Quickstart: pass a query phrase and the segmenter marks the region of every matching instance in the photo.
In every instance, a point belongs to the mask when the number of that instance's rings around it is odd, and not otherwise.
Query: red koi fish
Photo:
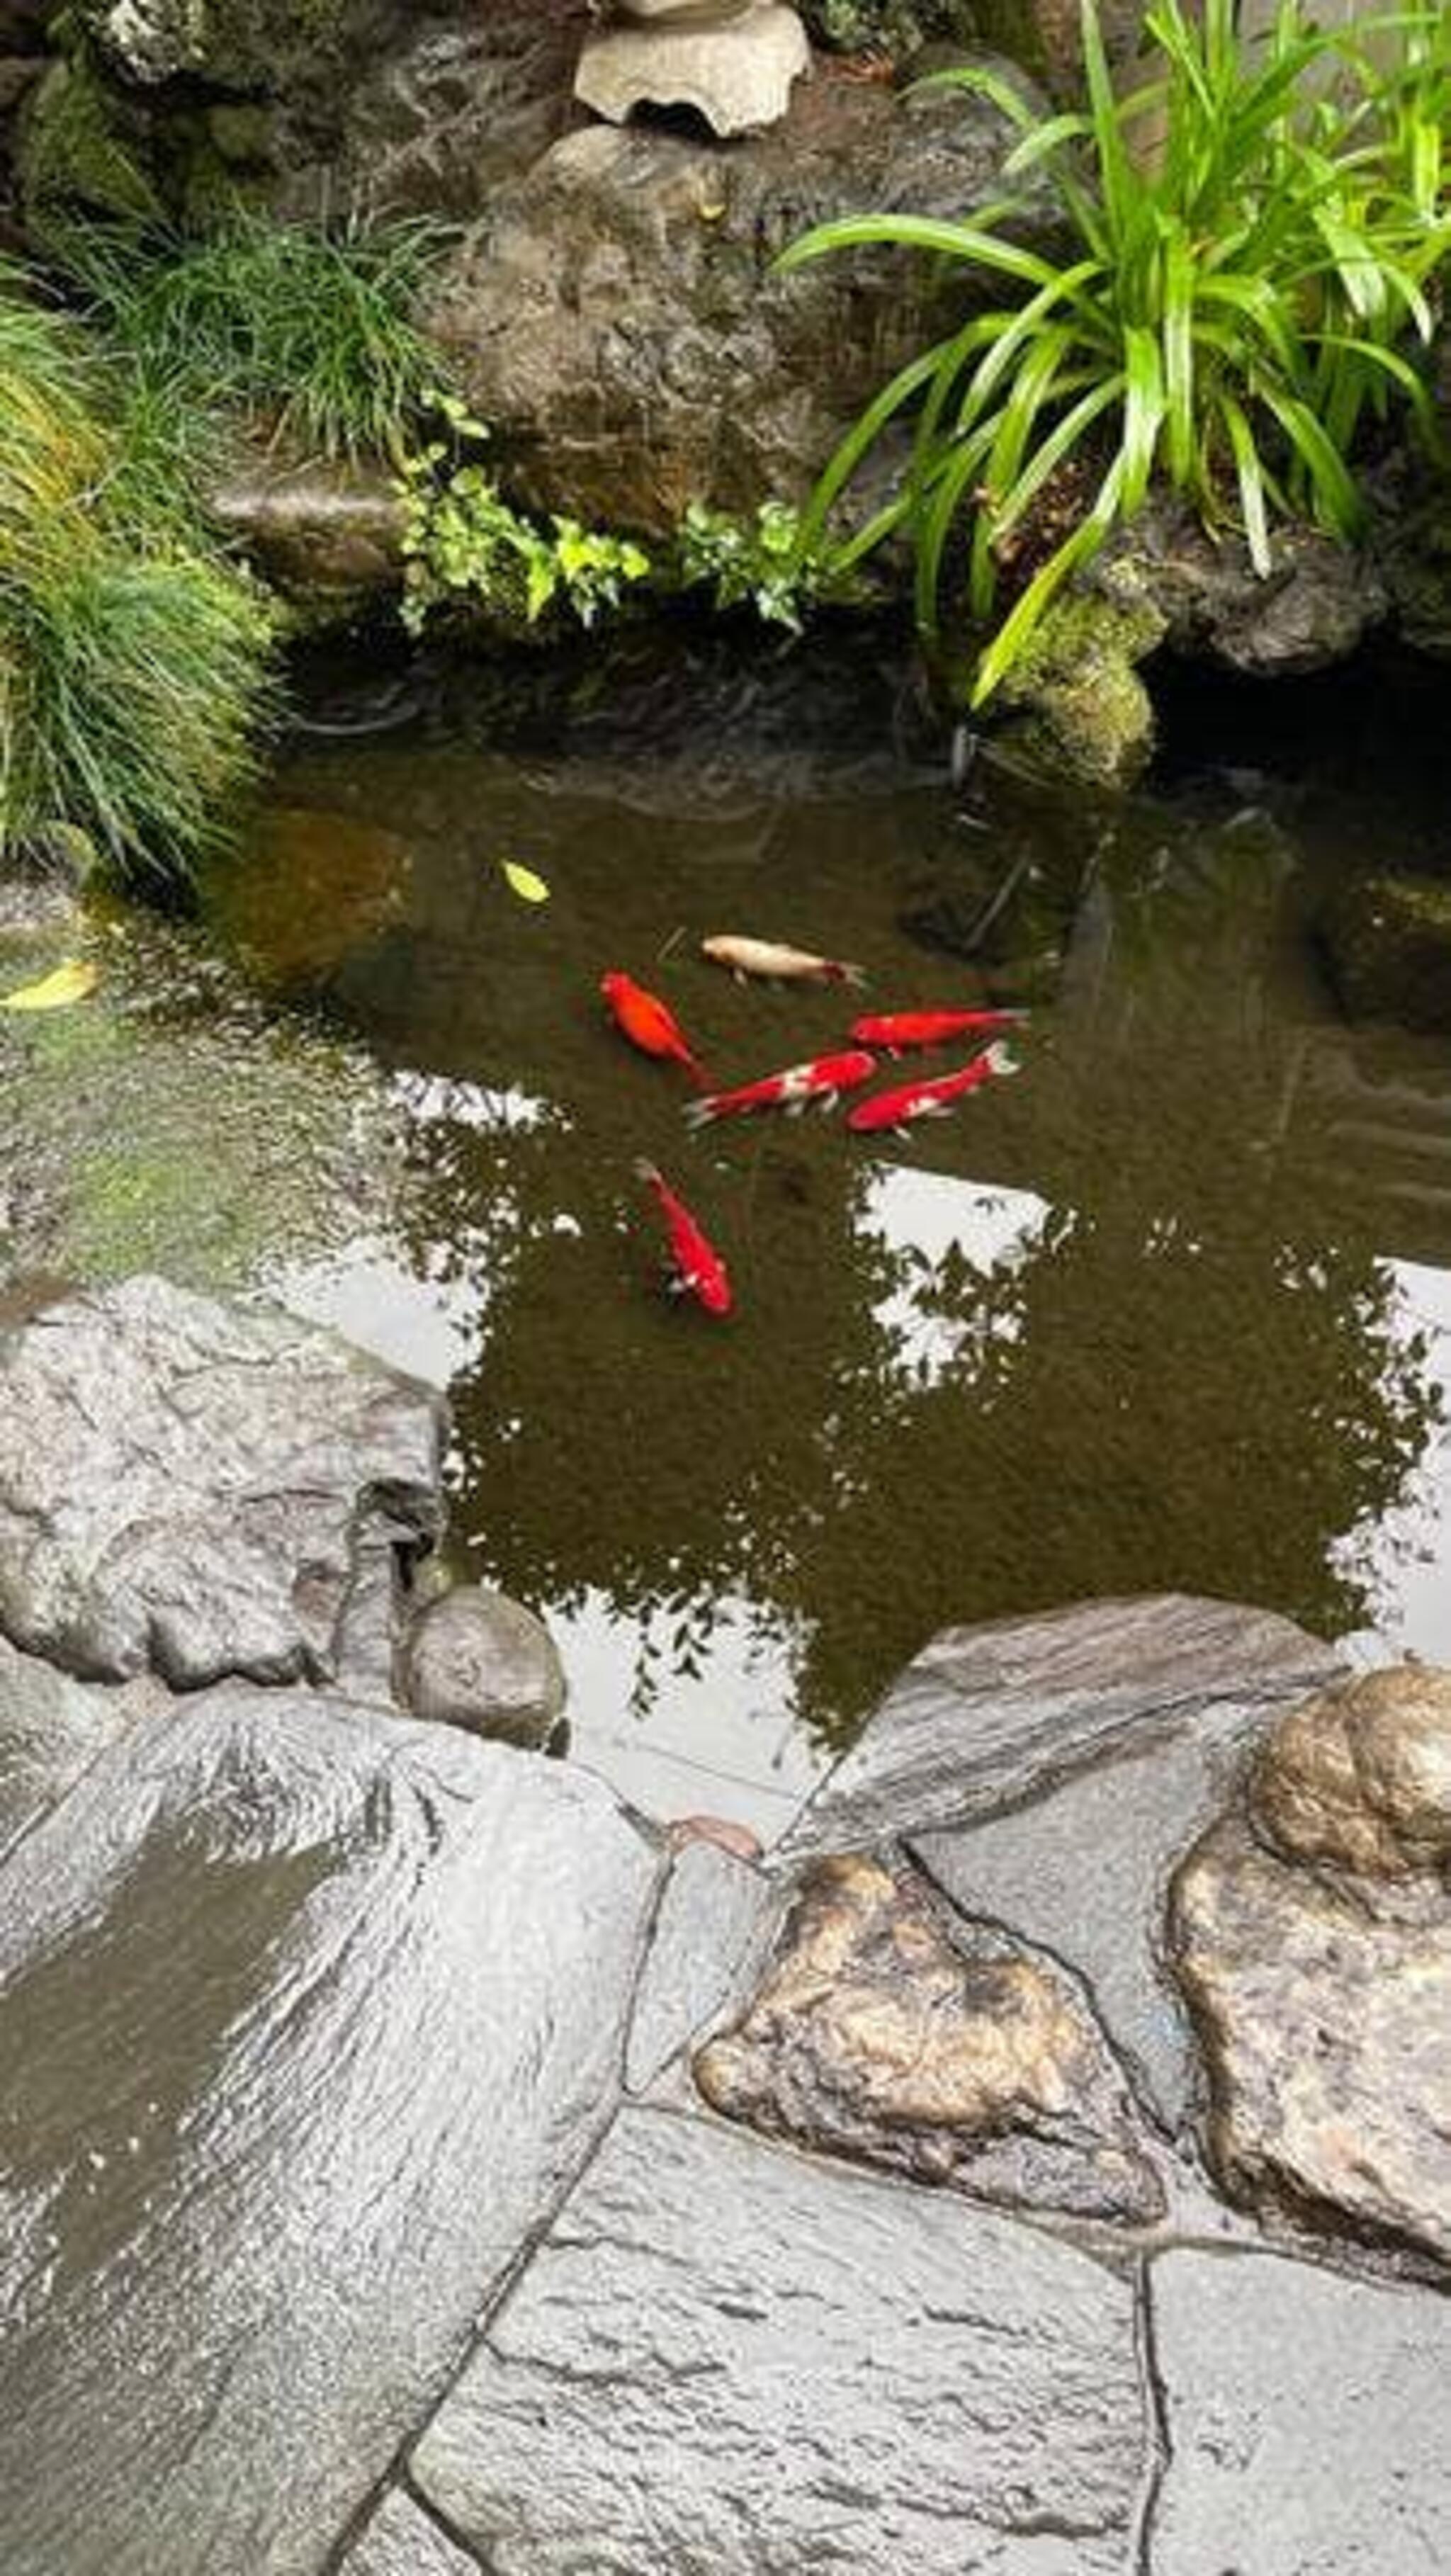
[[[684,1113],[689,1124],[695,1128],[717,1119],[782,1106],[791,1114],[798,1114],[814,1100],[824,1109],[831,1109],[841,1093],[858,1088],[878,1070],[873,1056],[861,1049],[829,1055],[792,1067],[735,1089],[712,1095],[688,1105]]]
[[[709,1080],[668,1006],[621,971],[613,970],[602,975],[599,988],[617,1028],[638,1050],[654,1058],[674,1061],[686,1069],[702,1089],[709,1089]]]
[[[989,1036],[1027,1021],[1027,1012],[1005,1009],[924,1009],[923,1010],[860,1018],[853,1023],[849,1034],[855,1043],[893,1055],[905,1050],[932,1047],[962,1036]]]
[[[863,1133],[892,1129],[902,1131],[914,1120],[948,1114],[952,1104],[994,1077],[1015,1073],[1020,1069],[1005,1045],[997,1041],[960,1069],[937,1078],[900,1085],[859,1104],[848,1113],[847,1124],[854,1132]]]
[[[634,1166],[638,1177],[652,1190],[664,1219],[676,1276],[671,1283],[673,1292],[692,1296],[707,1313],[723,1317],[732,1312],[733,1297],[726,1265],[686,1206],[667,1183],[656,1166],[643,1159]]]

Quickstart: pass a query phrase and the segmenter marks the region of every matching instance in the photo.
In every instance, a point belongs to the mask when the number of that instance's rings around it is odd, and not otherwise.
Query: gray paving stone
[[[1330,1650],[1283,1618],[1255,1609],[1177,1594],[1084,1604],[1045,1615],[942,1632],[901,1675],[854,1748],[828,1776],[780,1847],[782,1856],[870,1845],[892,1836],[961,1823],[1023,1802],[1130,1742],[1157,1743],[1173,1736],[1181,1720],[1217,1702],[1259,1700],[1267,1708],[1303,1697],[1340,1670]]]
[[[1451,2555],[1451,2302],[1429,2291],[1362,2283],[1276,2256],[1180,2251],[1162,2257],[1151,2270],[1155,2349],[1166,2402],[1169,2458],[1150,2528],[1148,2576],[1444,2576]]]
[[[384,2498],[338,2564],[335,2576],[480,2576],[478,2561],[454,2545],[431,2517],[405,2492],[395,2487]]]
[[[678,1852],[666,1887],[636,2005],[627,2055],[626,2082],[634,2093],[646,2090],[670,2062],[733,1998],[748,1962],[758,1954],[781,1900],[781,1891],[761,1872],[711,1843],[695,1840]]]
[[[495,2576],[909,2576],[1128,2576],[1146,2441],[1128,2282],[1063,2243],[920,2188],[857,2175],[671,2113],[626,2110],[413,2456],[415,2482]]]

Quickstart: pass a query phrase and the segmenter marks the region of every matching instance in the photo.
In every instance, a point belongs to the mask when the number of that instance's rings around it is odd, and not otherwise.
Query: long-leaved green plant
[[[1429,399],[1410,351],[1432,338],[1435,285],[1451,240],[1445,181],[1451,52],[1447,12],[1423,0],[1375,22],[1322,30],[1287,0],[1262,39],[1240,38],[1232,0],[1158,1],[1145,20],[1150,77],[1122,98],[1114,92],[1094,0],[1081,0],[1087,106],[1043,119],[1008,77],[968,65],[933,76],[993,101],[1018,132],[1004,174],[1018,188],[958,221],[882,213],[821,224],[786,250],[784,269],[858,246],[896,243],[976,272],[978,309],[894,376],[838,448],[803,517],[802,543],[817,546],[856,469],[888,428],[911,421],[910,452],[894,492],[835,555],[845,568],[899,530],[914,544],[918,625],[936,635],[949,556],[965,532],[966,608],[981,628],[995,617],[1006,562],[1042,554],[977,663],[974,703],[983,704],[1018,658],[1054,596],[1161,482],[1189,500],[1212,531],[1237,521],[1258,572],[1270,569],[1272,520],[1305,516],[1349,539],[1363,517],[1353,460],[1369,423],[1404,402],[1432,433]],[[1024,232],[1042,234],[1042,202],[1028,185],[1048,188],[1062,222],[1062,252],[1030,248]],[[999,280],[1006,296],[981,310],[983,275]]]

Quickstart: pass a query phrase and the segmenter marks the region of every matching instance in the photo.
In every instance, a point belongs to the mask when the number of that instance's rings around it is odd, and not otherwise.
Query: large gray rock
[[[814,220],[881,207],[952,217],[994,191],[1009,140],[1006,122],[986,103],[933,97],[902,103],[878,88],[835,80],[798,84],[785,122],[729,150],[657,129],[592,127],[561,140],[522,179],[502,189],[450,261],[430,308],[430,324],[454,356],[473,410],[490,423],[511,490],[533,507],[672,538],[692,500],[750,516],[765,497],[804,495],[844,430],[889,374],[933,336],[939,312],[957,313],[977,281],[956,276],[946,298],[935,264],[892,250],[823,261],[788,279],[771,276],[772,258]]]
[[[1058,1963],[1007,1940],[992,1926],[953,1920],[911,1872],[852,1856],[809,1869],[768,1973],[740,2019],[701,2050],[694,2065],[699,2088],[715,2109],[770,2133],[988,2199],[1135,2223],[1160,2216],[1164,2197],[1127,2102],[1123,2080],[1079,1991]]]
[[[495,2287],[584,2159],[615,2101],[625,2015],[654,1895],[655,1860],[605,1790],[586,1776],[315,1694],[227,1686],[141,1728],[104,1756],[4,1868],[0,1904],[0,2562],[7,2576],[314,2576],[454,2370]]]
[[[1068,2247],[983,2212],[797,2158],[675,2113],[626,2112],[413,2456],[417,2484],[497,2576],[798,2576],[809,2567],[842,2576],[1126,2576],[1146,2447],[1130,2284]]]
[[[1157,1595],[1084,1604],[1034,1617],[944,1631],[908,1667],[869,1722],[856,1747],[831,1772],[782,1846],[784,1854],[867,1846],[890,1836],[958,1823],[1015,1805],[1130,1743],[1146,1747],[1171,1740],[1185,1718],[1220,1703],[1272,1704],[1300,1697],[1328,1678],[1327,1649],[1288,1621],[1271,1613],[1189,1596]]]
[[[1160,2258],[1151,2269],[1153,2344],[1165,2415],[1165,2467],[1142,2563],[1147,2576],[1408,2576],[1444,2576],[1451,2520],[1451,2451],[1446,2442],[1447,2390],[1451,2383],[1451,2305],[1434,2295],[1370,2285],[1255,2253],[1229,2256],[1184,2250]]]
[[[227,1308],[146,1278],[52,1306],[0,1338],[0,1631],[82,1676],[120,1680],[151,1667],[177,1688],[199,1686],[230,1673],[270,1682],[330,1675],[340,1655],[352,1592],[378,1527],[420,1548],[439,1528],[442,1400],[325,1333],[268,1310]]]
[[[1247,1799],[1200,1841],[1175,1880],[1170,1941],[1204,2049],[1212,2087],[1208,2139],[1213,2164],[1230,2190],[1318,2218],[1334,2212],[1359,2232],[1389,2233],[1451,2262],[1451,1805],[1451,1678],[1408,1668],[1364,1678],[1284,1718],[1257,1760]]]
[[[21,1655],[0,1639],[0,1865],[13,1845],[55,1804],[132,1721],[135,1715],[134,1692],[81,1685],[37,1659]]]

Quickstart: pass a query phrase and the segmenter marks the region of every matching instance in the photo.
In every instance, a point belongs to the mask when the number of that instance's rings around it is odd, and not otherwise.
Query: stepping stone
[[[579,2576],[586,2569],[640,2576],[888,2576],[1128,2576],[1146,2443],[1129,2281],[1054,2239],[928,2191],[850,2173],[667,2111],[626,2110],[413,2456],[414,2482],[494,2576]]]

